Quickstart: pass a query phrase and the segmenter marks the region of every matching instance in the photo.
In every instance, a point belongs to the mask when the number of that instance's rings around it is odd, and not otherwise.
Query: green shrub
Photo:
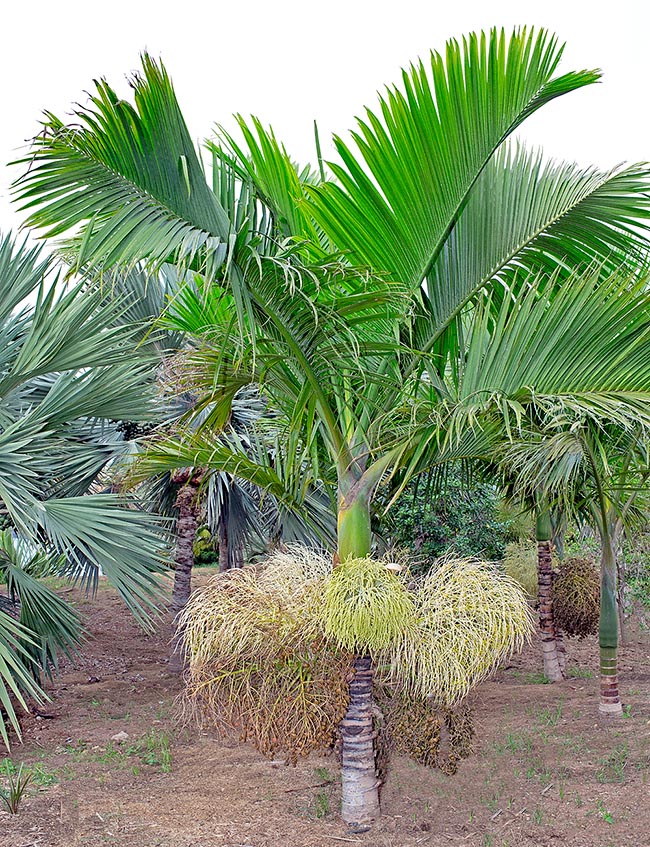
[[[465,557],[478,557],[489,560],[498,560],[503,557],[507,543],[518,538],[529,531],[528,523],[521,515],[510,510],[503,504],[495,487],[478,481],[466,487],[459,470],[448,475],[443,493],[429,493],[426,485],[409,484],[404,493],[376,527],[378,533],[389,542],[390,547],[409,549],[421,563],[417,570],[426,571],[435,559],[447,553]]]
[[[208,527],[204,526],[198,529],[193,543],[194,567],[216,567],[219,563],[218,547]]]

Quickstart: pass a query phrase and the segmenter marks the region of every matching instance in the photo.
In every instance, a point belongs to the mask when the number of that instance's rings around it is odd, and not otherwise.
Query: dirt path
[[[312,758],[292,768],[260,758],[253,748],[176,724],[174,702],[180,683],[166,673],[167,631],[148,637],[142,635],[111,589],[102,586],[94,602],[75,596],[93,636],[75,669],[68,666],[50,690],[52,701],[44,711],[57,717],[31,718],[25,722],[25,743],[11,750],[14,764],[24,760],[33,772],[33,784],[18,816],[0,813],[0,847],[280,847],[344,847],[349,844],[383,847],[462,845],[469,847],[650,847],[650,636],[635,632],[633,643],[622,650],[621,684],[630,717],[605,724],[597,717],[597,649],[594,641],[569,644],[569,665],[575,677],[556,687],[539,682],[540,655],[532,647],[475,693],[476,750],[452,778],[402,759],[395,762],[382,796],[383,818],[367,836],[351,836],[335,814],[338,806],[337,764],[332,758]],[[121,744],[110,739],[120,731],[129,735]]]

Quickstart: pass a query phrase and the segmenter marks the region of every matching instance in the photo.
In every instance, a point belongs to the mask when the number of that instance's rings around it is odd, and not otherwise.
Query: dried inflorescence
[[[317,610],[320,604],[319,581],[313,576],[323,570],[323,556],[302,552],[288,561],[285,553],[270,559],[265,568],[248,567],[217,575],[199,592],[194,595],[182,616],[188,654],[187,697],[203,717],[222,731],[235,729],[267,756],[283,751],[291,763],[312,751],[330,747],[348,704],[348,684],[353,656],[326,639],[317,621]]]
[[[377,720],[378,742],[378,764],[381,776],[385,777],[392,754],[402,754],[427,767],[439,769],[447,774],[455,773],[461,760],[471,753],[474,734],[474,728],[471,710],[466,704],[453,708],[436,707],[428,700],[415,700],[378,685],[374,692],[381,709],[381,717]]]
[[[553,583],[553,607],[555,623],[567,635],[582,638],[597,633],[600,610],[600,579],[593,561],[588,558],[572,557],[563,560],[558,574]]]

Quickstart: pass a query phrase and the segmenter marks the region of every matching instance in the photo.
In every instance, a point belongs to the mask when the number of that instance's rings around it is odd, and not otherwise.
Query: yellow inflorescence
[[[338,566],[325,583],[323,596],[322,619],[325,634],[346,650],[374,653],[387,649],[415,624],[413,598],[395,571],[388,567],[386,562],[364,558],[347,560]]]
[[[449,706],[459,702],[475,684],[485,678],[503,658],[521,647],[533,628],[532,618],[524,593],[519,584],[492,565],[478,560],[450,558],[442,561],[413,587],[417,623],[380,658],[379,665],[392,683],[413,698],[432,698],[435,702]]]

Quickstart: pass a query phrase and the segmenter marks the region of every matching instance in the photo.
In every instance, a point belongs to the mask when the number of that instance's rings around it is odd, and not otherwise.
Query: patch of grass
[[[566,670],[566,675],[568,678],[579,679],[592,679],[594,675],[593,671],[588,668],[576,667],[571,667]]]
[[[130,757],[139,757],[141,764],[159,768],[164,773],[169,773],[172,768],[172,757],[168,734],[151,728],[143,737],[134,740],[131,744],[120,745],[110,742],[104,748],[90,749],[83,741],[74,746],[69,746],[64,749],[75,762],[92,762],[122,768],[128,766]],[[139,766],[131,766],[134,773],[141,771]]]
[[[43,787],[49,786],[59,782],[59,776],[57,771],[48,768],[44,762],[39,761],[32,764],[29,768],[29,773],[33,784]]]
[[[327,791],[318,791],[314,798],[314,812],[317,819],[322,819],[326,817],[330,814],[331,810],[329,797]]]
[[[531,751],[532,745],[532,740],[530,735],[525,732],[509,732],[506,736],[505,742],[494,742],[493,746],[498,755],[508,751],[513,754],[527,753]]]
[[[172,757],[167,734],[162,732],[160,733],[154,730],[150,730],[145,737],[143,746],[139,751],[135,751],[140,757],[142,762],[151,766],[158,766],[163,773],[167,773],[171,772],[172,766]]]
[[[556,707],[548,707],[536,710],[535,717],[536,721],[540,726],[547,727],[556,727],[562,716],[563,708],[563,703],[561,700]]]
[[[523,674],[519,674],[519,676],[525,684],[535,685],[544,684],[550,684],[550,679],[542,672],[528,672]]]
[[[541,825],[543,820],[543,814],[542,810],[538,807],[536,807],[533,813],[533,820],[536,825]]]

